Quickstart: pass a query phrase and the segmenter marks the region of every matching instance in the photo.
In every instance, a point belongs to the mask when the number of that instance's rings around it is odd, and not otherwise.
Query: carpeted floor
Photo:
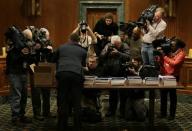
[[[153,127],[149,126],[149,125],[148,121],[142,122],[128,122],[124,120],[117,117],[115,117],[103,118],[102,122],[89,124],[91,123],[83,123],[83,131],[99,131],[97,130],[104,131],[192,131],[192,95],[180,95],[182,94],[178,95],[178,101],[176,119],[171,121],[170,121],[166,119],[160,119],[156,117],[155,118],[155,122]],[[55,131],[56,129],[57,119],[55,118],[47,119],[42,122],[33,119],[33,120],[32,124],[27,125],[18,127],[19,126],[13,126],[11,123],[11,117],[10,106],[7,102],[5,103],[0,105],[0,131]],[[56,104],[56,97],[52,95],[51,100],[51,112],[56,114],[57,107]],[[32,113],[31,100],[29,96],[26,110],[26,114],[27,116],[32,118]],[[159,112],[159,100],[156,100],[155,109],[155,116],[160,113]],[[69,124],[72,128],[72,120],[70,117]],[[146,99],[146,103],[148,102]]]

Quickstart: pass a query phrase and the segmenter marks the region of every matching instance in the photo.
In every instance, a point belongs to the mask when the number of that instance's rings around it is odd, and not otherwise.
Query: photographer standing
[[[19,35],[19,34],[18,30],[15,30],[11,37],[13,39],[8,39],[14,43],[12,43],[13,47],[12,47],[8,50],[6,60],[6,73],[8,76],[8,77],[10,84],[10,101],[12,116],[12,123],[15,125],[19,125],[23,123],[30,123],[31,121],[30,119],[25,116],[25,110],[27,102],[27,78],[28,66],[31,61],[29,61],[30,55],[29,56],[30,51],[28,47],[22,47],[26,41],[23,41]],[[28,29],[27,29],[22,32],[25,39],[32,40],[32,32]]]
[[[93,32],[94,32],[96,36],[98,41],[97,40],[97,44],[95,48],[95,49],[97,56],[99,56],[102,50],[109,41],[110,43],[111,36],[113,35],[117,35],[118,33],[118,26],[114,21],[113,14],[111,13],[106,13],[105,16],[98,21],[97,22],[93,30]]]
[[[46,118],[54,117],[50,112],[50,89],[44,88],[34,87],[32,83],[31,90],[32,103],[33,111],[33,115],[34,119],[41,121],[43,121],[45,117]],[[36,53],[35,52],[34,58],[35,56],[35,64],[38,66],[39,63],[42,62],[46,62],[46,53],[48,53],[48,51],[47,47],[44,47],[46,42],[49,41],[49,32],[46,28],[42,28],[38,31],[41,32],[37,35],[41,34],[45,35],[42,37],[44,38],[37,38],[40,39],[39,41],[35,41],[34,49]],[[43,39],[42,42],[45,42],[43,43],[39,43],[41,42],[41,39]],[[41,98],[41,94],[42,96],[42,101]],[[32,35],[36,35],[38,34],[34,34]],[[41,36],[36,36],[39,37]],[[41,114],[42,111],[42,116]]]
[[[160,7],[158,7],[155,12],[154,15],[152,23],[150,23],[147,19],[146,21],[146,25],[147,29],[144,32],[144,34],[142,38],[143,41],[141,51],[142,58],[143,60],[143,64],[146,65],[154,65],[153,51],[154,49],[152,45],[152,43],[154,40],[159,39],[163,37],[163,34],[167,26],[166,22],[162,19],[164,15],[164,9]]]
[[[163,58],[163,66],[162,71],[161,71],[163,75],[172,75],[176,77],[177,83],[179,80],[179,76],[181,67],[184,61],[186,54],[184,50],[185,46],[185,43],[182,41],[178,39],[176,39],[172,42],[174,42],[176,47],[176,51],[174,53],[166,54],[162,56]],[[177,98],[176,89],[163,89],[160,91],[161,99],[161,107],[160,105],[161,111],[161,118],[165,118],[167,115],[167,99],[169,93],[170,101],[170,109],[169,120],[173,120],[175,117],[177,101]]]
[[[82,22],[78,24],[78,25],[72,33],[76,33],[79,34],[80,38],[80,42],[79,43],[82,47],[86,49],[87,51],[88,56],[95,56],[94,44],[97,44],[97,39],[95,35],[89,26],[85,21],[82,21]]]
[[[122,42],[120,37],[121,36],[115,35],[111,37],[111,43],[108,43],[102,51],[100,56],[104,63],[103,62],[104,69],[103,74],[104,72],[104,76],[111,77],[123,77],[124,75],[124,71],[122,65],[124,63],[130,59],[130,57],[129,48],[127,44],[123,43]],[[106,116],[110,116],[115,115],[117,107],[118,101],[118,91],[116,90],[110,90],[109,93],[109,109],[107,114],[106,115]]]

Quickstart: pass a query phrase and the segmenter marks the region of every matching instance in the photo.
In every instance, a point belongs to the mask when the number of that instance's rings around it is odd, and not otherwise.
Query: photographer
[[[111,77],[122,77],[124,73],[124,71],[122,65],[124,63],[130,59],[129,49],[127,44],[121,42],[121,40],[120,36],[116,35],[115,35],[111,37],[111,43],[108,43],[104,48],[101,53],[101,56],[100,56],[104,63],[103,64],[104,72],[103,70],[104,76]],[[110,116],[115,115],[117,107],[118,99],[118,91],[116,90],[110,90],[109,93],[109,109],[107,114],[106,115],[106,116]]]
[[[141,53],[144,65],[154,65],[153,53],[154,47],[153,49],[152,43],[154,40],[159,39],[163,37],[163,34],[167,26],[166,22],[163,19],[164,13],[164,9],[160,7],[158,7],[155,12],[154,15],[152,23],[149,22],[149,20],[146,20],[146,28],[143,32],[144,34],[142,38],[142,44]]]
[[[173,40],[175,41],[171,41],[176,44],[175,45],[176,51],[168,54],[164,54],[163,50],[162,53],[162,59],[163,59],[162,63],[163,67],[161,69],[161,73],[164,75],[172,75],[176,77],[177,83],[179,80],[179,76],[180,70],[185,58],[186,54],[184,50],[185,46],[185,44],[182,40],[178,39]],[[163,89],[160,91],[161,99],[161,104],[160,108],[161,112],[161,118],[165,118],[167,115],[167,99],[169,93],[170,101],[170,113],[168,118],[169,120],[173,120],[175,117],[177,101],[177,98],[176,89]]]
[[[32,103],[33,111],[33,115],[34,119],[42,121],[46,118],[54,117],[50,112],[50,89],[34,87],[33,84],[31,90]],[[35,44],[33,48],[34,48],[35,54],[33,54],[33,56],[35,59],[35,63],[38,67],[39,62],[46,62],[46,56],[49,51],[47,48],[48,47],[44,47],[45,43],[40,43],[40,41],[35,41]],[[49,41],[49,31],[45,28],[40,28],[39,30],[40,34],[42,34],[46,35],[42,38],[40,39],[44,39],[43,42]],[[41,98],[41,94],[42,96],[42,101]],[[41,114],[42,111],[42,116]],[[38,35],[37,37],[39,37]]]
[[[113,14],[111,13],[106,13],[105,16],[98,21],[97,22],[93,30],[93,31],[95,34],[97,38],[97,44],[95,48],[95,49],[97,56],[99,56],[102,50],[109,41],[110,43],[111,36],[113,35],[117,35],[118,33],[118,26],[114,21]]]
[[[31,62],[30,55],[29,56],[30,51],[28,47],[23,47],[20,45],[25,45],[25,42],[27,41],[23,41],[22,37],[18,37],[23,34],[24,37],[29,40],[32,40],[32,32],[28,29],[25,30],[20,34],[19,30],[15,30],[16,28],[12,27],[14,28],[14,31],[11,35],[10,33],[10,38],[8,38],[12,43],[12,47],[9,49],[8,50],[6,60],[6,73],[7,73],[10,84],[10,101],[12,116],[12,123],[15,125],[19,125],[25,123],[30,123],[31,121],[30,119],[25,116],[25,110],[27,102],[27,77],[28,67]]]
[[[81,21],[81,23],[79,23],[77,27],[76,27],[72,33],[76,33],[79,34],[80,38],[80,42],[79,43],[82,47],[86,49],[87,51],[88,56],[94,56],[96,55],[94,49],[94,44],[97,44],[97,39],[95,35],[92,31],[88,24],[84,21]]]
[[[147,108],[144,101],[145,94],[144,90],[138,89],[129,89],[124,91],[124,97],[122,103],[126,103],[121,105],[124,106],[119,109],[123,109],[120,111],[121,115],[121,116],[125,117],[125,119],[129,121],[129,120],[144,121],[146,117],[147,112]],[[134,57],[131,62],[129,66],[128,64],[128,76],[139,76],[139,72],[142,67],[142,60],[140,56],[138,57]]]

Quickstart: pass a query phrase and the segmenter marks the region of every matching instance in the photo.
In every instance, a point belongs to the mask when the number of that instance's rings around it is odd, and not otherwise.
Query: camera
[[[86,28],[88,25],[85,20],[82,20],[80,24],[80,30],[82,33],[86,33]]]
[[[146,21],[147,20],[152,23],[155,12],[158,7],[157,5],[151,5],[151,6],[143,11],[140,16],[138,20],[138,22],[142,24],[143,25],[145,25]]]
[[[39,29],[33,26],[29,26],[28,28],[32,31],[33,39],[34,42],[37,43],[41,44],[41,47],[44,48],[48,46],[48,45],[52,45],[51,41],[46,38],[46,32]]]
[[[5,35],[7,43],[8,44],[10,49],[11,49],[15,48],[20,50],[26,47],[29,47],[33,45],[34,43],[31,41],[26,39],[22,32],[21,33],[20,29],[15,26],[10,26],[12,27],[9,27],[7,31],[6,30]]]
[[[112,51],[113,51],[114,48],[116,48],[115,45],[112,44],[108,46],[108,48],[107,52],[110,53]]]
[[[172,41],[176,40],[175,39],[175,36],[173,37],[169,39],[168,39],[165,37],[161,39],[154,40],[152,43],[153,46],[155,50],[154,51],[154,56],[159,55],[161,55],[161,53],[158,49],[157,51],[157,48],[160,47],[164,54],[167,55],[171,53],[172,51]]]
[[[119,25],[120,31],[121,31],[128,35],[130,38],[132,36],[132,32],[135,27],[138,26],[136,22],[130,22],[126,23],[124,22],[120,22],[120,27]]]

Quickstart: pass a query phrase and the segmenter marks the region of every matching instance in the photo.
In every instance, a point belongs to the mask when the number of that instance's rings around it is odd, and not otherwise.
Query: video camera
[[[147,19],[150,23],[152,23],[155,12],[158,7],[157,5],[151,5],[151,6],[143,11],[140,16],[138,20],[139,23],[143,25],[145,25]]]
[[[47,45],[52,45],[51,41],[46,38],[46,32],[39,29],[33,26],[28,26],[30,27],[26,27],[28,28],[32,31],[33,39],[34,42],[37,43],[41,44],[42,49],[43,48],[49,46]]]
[[[114,48],[116,48],[115,45],[112,44],[108,46],[108,50],[107,50],[109,54],[112,50],[113,51]]]
[[[119,25],[120,31],[121,31],[128,35],[130,37],[131,37],[133,29],[137,26],[137,23],[135,22],[130,22],[126,23],[124,22],[120,22],[120,27]]]
[[[133,29],[137,26],[140,28],[144,26],[145,26],[146,20],[150,21],[151,22],[152,22],[154,15],[155,12],[158,6],[156,5],[151,5],[151,6],[143,11],[140,16],[138,20],[136,21],[131,21],[127,23],[123,22],[120,22],[120,26],[118,27],[120,27],[120,31],[124,32],[126,34],[130,37],[131,37]]]
[[[156,49],[159,47],[160,47],[164,54],[167,55],[172,52],[172,41],[176,40],[175,39],[175,36],[170,39],[168,39],[165,37],[161,39],[154,40],[152,43],[153,46],[155,50],[154,51],[154,55],[161,55],[160,51]]]
[[[20,50],[26,47],[31,48],[29,47],[33,46],[34,43],[31,41],[26,39],[22,32],[21,33],[20,29],[15,26],[10,26],[12,27],[9,27],[5,34],[6,40],[9,47],[9,49],[11,49],[15,48]]]
[[[82,20],[80,23],[80,30],[82,33],[86,33],[86,28],[88,25],[85,20]]]

